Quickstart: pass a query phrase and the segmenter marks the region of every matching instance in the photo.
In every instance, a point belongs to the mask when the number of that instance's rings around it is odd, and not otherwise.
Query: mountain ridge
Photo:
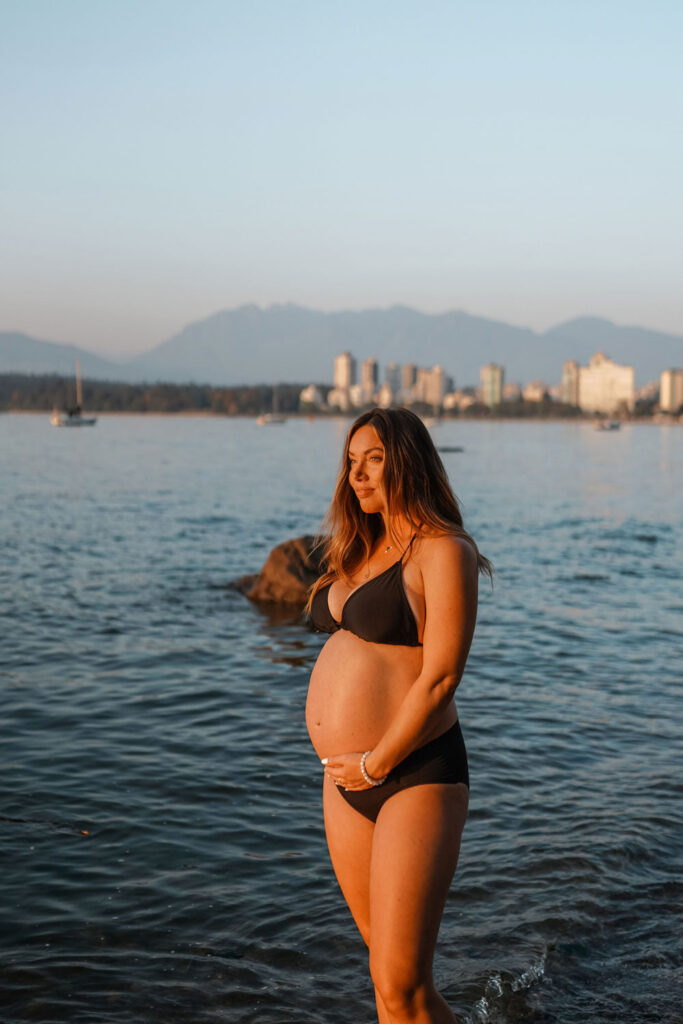
[[[443,366],[459,386],[478,383],[480,366],[491,361],[504,365],[507,380],[521,382],[539,378],[551,385],[560,381],[562,362],[573,358],[584,365],[595,351],[602,350],[615,361],[634,365],[638,386],[658,377],[664,368],[683,365],[683,337],[634,325],[623,326],[603,318],[583,314],[540,332],[458,310],[429,314],[400,304],[356,310],[319,311],[288,302],[262,307],[252,303],[218,311],[185,325],[170,337],[135,357],[115,362],[76,345],[34,338],[20,331],[0,332],[0,372],[73,374],[75,358],[80,358],[83,376],[127,382],[199,383],[220,386],[262,383],[332,380],[334,355],[348,349],[359,361],[374,355],[382,372],[390,361]]]

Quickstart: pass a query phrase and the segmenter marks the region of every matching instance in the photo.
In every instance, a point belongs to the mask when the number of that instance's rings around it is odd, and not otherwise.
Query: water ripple
[[[3,417],[0,429],[9,466],[0,520],[7,543],[0,548],[3,744],[0,1021],[96,1024],[188,1021],[321,1024],[375,1019],[366,953],[339,894],[325,848],[320,808],[320,770],[302,724],[306,684],[322,640],[294,615],[268,615],[252,607],[226,584],[259,566],[272,545],[287,536],[315,532],[331,490],[340,441],[335,423],[292,423],[267,439],[247,421],[104,418],[87,441],[49,430],[44,417]],[[657,427],[625,427],[619,449],[578,424],[452,424],[438,426],[439,442],[465,448],[452,467],[469,523],[498,571],[494,590],[482,585],[478,630],[457,700],[470,760],[472,799],[458,871],[448,898],[435,963],[436,981],[468,1024],[575,1021],[673,1024],[678,1008],[683,813],[675,747],[679,726],[683,516],[672,495],[683,457]]]

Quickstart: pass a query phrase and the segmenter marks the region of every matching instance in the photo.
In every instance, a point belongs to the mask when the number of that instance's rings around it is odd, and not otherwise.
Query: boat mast
[[[82,387],[80,367],[80,359],[76,358],[76,403],[78,408],[82,408]]]

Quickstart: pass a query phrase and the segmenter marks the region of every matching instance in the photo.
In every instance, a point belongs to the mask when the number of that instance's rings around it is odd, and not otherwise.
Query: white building
[[[578,404],[583,411],[613,414],[621,408],[632,410],[634,405],[634,368],[616,363],[599,351],[591,357],[588,367],[579,367],[578,394]]]
[[[350,407],[350,388],[333,388],[328,392],[327,401],[328,407],[333,409],[336,408],[344,412],[348,411]]]
[[[354,384],[348,389],[349,403],[355,408],[361,408],[366,402],[363,386],[360,384]]]
[[[443,368],[438,364],[432,368],[429,387],[428,402],[436,408],[441,408],[444,396],[448,390],[452,387],[452,382],[447,376]]]
[[[299,398],[300,405],[305,406],[312,406],[318,408],[322,406],[324,402],[323,394],[320,388],[312,384],[301,390]]]
[[[672,413],[677,413],[683,404],[683,369],[668,369],[662,372],[660,379],[660,394],[659,403],[661,411]]]
[[[529,402],[542,402],[548,392],[545,383],[540,380],[534,380],[526,385],[522,392],[523,400]]]
[[[463,411],[475,404],[477,400],[473,394],[467,393],[461,390],[454,390],[445,394],[443,400],[443,408],[446,410],[456,410]]]
[[[390,386],[386,381],[381,387],[376,397],[377,405],[383,408],[387,408],[392,405],[394,396]]]
[[[345,352],[336,356],[334,362],[334,389],[340,389],[349,388],[356,383],[356,360],[349,352]]]
[[[427,395],[429,391],[431,369],[422,367],[417,367],[415,381],[412,391],[413,400],[417,402],[428,402]]]
[[[504,368],[494,363],[490,363],[480,368],[481,399],[484,404],[490,407],[501,404],[504,379]]]

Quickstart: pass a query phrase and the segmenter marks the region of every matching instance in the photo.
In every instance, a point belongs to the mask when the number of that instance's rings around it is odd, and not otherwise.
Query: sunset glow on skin
[[[368,952],[379,1024],[455,1024],[456,1018],[433,983],[432,962],[446,896],[456,867],[470,798],[467,757],[454,696],[463,674],[475,628],[479,572],[492,569],[463,527],[461,512],[424,421],[408,409],[373,409],[353,422],[327,521],[335,525],[326,542],[325,562],[328,570],[313,587],[309,610],[315,627],[330,634],[318,656],[310,678],[306,707],[306,727],[324,773],[323,802],[326,839],[336,878]]]

